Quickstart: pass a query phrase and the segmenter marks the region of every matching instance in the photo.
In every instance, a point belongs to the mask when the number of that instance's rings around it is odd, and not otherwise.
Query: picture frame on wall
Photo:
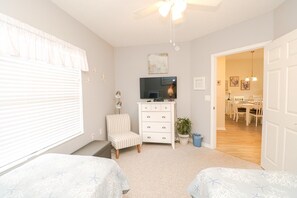
[[[239,76],[230,76],[230,87],[239,87]]]
[[[241,80],[241,90],[250,90],[250,82],[249,81]]]
[[[205,90],[205,77],[194,77],[193,80],[193,90]]]
[[[155,54],[149,54],[148,57],[148,73],[151,74],[164,74],[168,73],[168,54],[166,53],[157,53]]]

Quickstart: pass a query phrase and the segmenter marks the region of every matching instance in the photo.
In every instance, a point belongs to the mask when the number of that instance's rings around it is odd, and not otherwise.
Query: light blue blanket
[[[45,154],[7,173],[0,177],[0,197],[3,198],[98,198],[117,198],[122,197],[122,193],[128,191],[129,187],[125,176],[116,162],[110,159],[87,156],[66,155],[60,154]]]
[[[208,168],[200,172],[188,188],[188,192],[192,197],[197,198],[297,198],[297,174],[290,174],[286,172],[282,172],[258,170],[239,169],[223,168]]]

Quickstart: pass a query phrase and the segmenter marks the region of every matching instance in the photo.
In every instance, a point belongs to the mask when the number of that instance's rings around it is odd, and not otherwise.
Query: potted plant
[[[189,138],[191,134],[192,123],[191,122],[189,118],[177,118],[176,125],[177,131],[179,138],[181,144],[184,145],[188,144]]]

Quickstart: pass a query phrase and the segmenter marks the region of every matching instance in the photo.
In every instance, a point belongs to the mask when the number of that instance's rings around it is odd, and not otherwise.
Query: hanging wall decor
[[[230,76],[230,87],[239,87],[239,76]]]
[[[149,54],[148,57],[148,73],[151,74],[163,74],[168,73],[168,54],[166,53],[159,53],[157,54]]]
[[[250,90],[250,81],[241,80],[241,90]]]
[[[115,95],[116,100],[115,103],[116,113],[120,114],[122,105],[121,98],[121,92],[119,91],[117,91]]]

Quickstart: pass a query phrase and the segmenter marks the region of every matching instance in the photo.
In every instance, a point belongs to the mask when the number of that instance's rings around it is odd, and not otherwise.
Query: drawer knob
[[[150,118],[150,116],[147,116],[147,118]]]
[[[162,139],[166,139],[166,137],[162,137]]]
[[[151,137],[149,136],[146,137],[149,139],[151,139]]]
[[[163,125],[162,129],[166,129],[165,125],[164,127]]]
[[[162,118],[167,118],[164,116],[162,116]]]
[[[152,128],[149,126],[147,126],[147,128]]]

